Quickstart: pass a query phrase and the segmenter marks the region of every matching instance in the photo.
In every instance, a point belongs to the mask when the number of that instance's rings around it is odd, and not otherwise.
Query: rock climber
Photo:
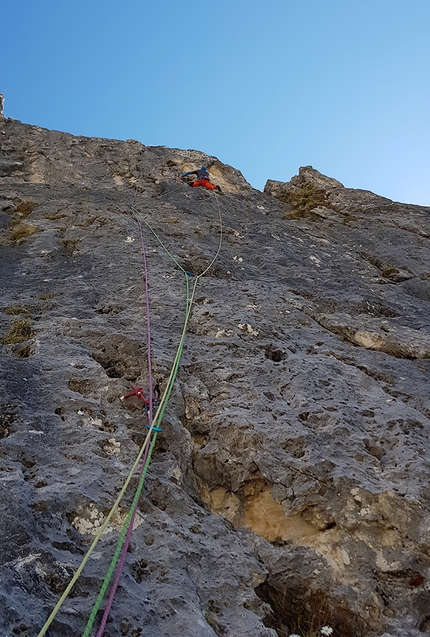
[[[4,116],[3,111],[4,107],[4,103],[5,99],[3,94],[0,93],[0,116]]]
[[[215,190],[221,193],[221,189],[218,184],[216,186],[210,182],[210,177],[208,172],[206,166],[202,166],[201,169],[184,173],[181,178],[184,179],[190,175],[196,175],[197,179],[191,183],[191,187],[196,187],[201,186],[206,188],[210,190]]]

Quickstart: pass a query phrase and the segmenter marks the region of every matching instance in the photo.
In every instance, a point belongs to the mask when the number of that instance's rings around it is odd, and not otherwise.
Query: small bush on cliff
[[[33,335],[32,323],[29,318],[18,320],[13,322],[8,333],[1,339],[1,343],[6,344],[15,344],[19,343],[24,342],[30,339]]]
[[[322,590],[306,590],[301,587],[280,587],[264,582],[255,589],[257,594],[271,609],[264,619],[264,624],[268,627],[273,628],[280,636],[317,637],[331,636],[336,637],[363,637],[371,632],[365,621],[348,608],[342,599],[331,597],[328,591]]]
[[[12,305],[7,307],[2,310],[5,313],[9,315],[17,316],[21,314],[28,314],[30,309],[26,306],[14,305]]]
[[[37,202],[26,200],[21,200],[16,209],[16,212],[20,213],[20,217],[25,217],[29,215],[39,204]]]
[[[310,216],[311,210],[320,206],[327,206],[328,204],[327,196],[324,190],[317,188],[312,183],[308,183],[300,187],[290,191],[281,193],[279,197],[281,200],[289,204],[293,210],[293,215],[297,218],[306,217]]]
[[[11,237],[12,241],[19,242],[23,241],[27,237],[39,231],[33,226],[26,224],[18,224],[11,233]]]
[[[48,294],[40,295],[38,298],[41,300],[47,300],[52,299],[57,297],[57,294],[53,293],[46,293]]]

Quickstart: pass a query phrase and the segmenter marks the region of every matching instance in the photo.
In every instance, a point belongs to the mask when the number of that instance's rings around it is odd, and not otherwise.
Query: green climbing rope
[[[184,273],[186,284],[186,313],[180,340],[170,374],[158,408],[144,442],[141,447],[134,463],[113,505],[71,580],[52,611],[37,637],[43,637],[75,584],[96,547],[102,535],[108,526],[122,499],[135,472],[141,460],[153,430],[162,419],[176,378],[183,349],[189,320],[197,286],[199,279],[206,274],[218,257],[221,249],[223,233],[222,217],[217,196],[216,198],[220,222],[220,234],[218,247],[214,257],[204,271],[197,275],[190,295],[189,275],[173,256],[150,225],[136,209],[132,208],[135,213],[141,216],[143,222],[150,230],[176,266]],[[102,600],[110,580],[118,558],[114,556],[108,571],[109,577],[106,585],[102,584],[103,593]],[[124,540],[123,539],[118,551],[119,541],[115,552],[119,554]],[[156,431],[150,449],[151,454],[156,438]],[[131,518],[133,506],[128,514]],[[94,613],[94,618],[97,612],[98,607]],[[147,466],[144,472],[146,476]],[[102,592],[101,590],[96,604]],[[115,562],[112,568],[114,558]]]

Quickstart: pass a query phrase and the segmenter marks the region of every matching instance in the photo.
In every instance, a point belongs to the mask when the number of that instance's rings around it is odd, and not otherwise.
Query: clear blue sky
[[[209,3],[172,0],[73,0],[0,0],[1,59],[0,90],[6,96],[5,115],[24,122],[80,135],[139,140],[145,144],[200,150],[240,169],[251,185],[262,190],[267,178],[288,181],[302,165],[309,165],[351,187],[368,189],[395,200],[430,205],[430,0],[217,0]]]

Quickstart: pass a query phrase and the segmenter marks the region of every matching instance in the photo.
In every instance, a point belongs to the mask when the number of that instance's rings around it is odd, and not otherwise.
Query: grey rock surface
[[[0,121],[1,402],[0,411],[1,566],[0,635],[36,637],[108,513],[145,438],[147,419],[139,398],[121,399],[133,385],[147,387],[146,327],[140,230],[142,226],[149,270],[154,378],[164,387],[175,356],[185,313],[185,279],[144,223],[148,222],[183,268],[197,276],[218,252],[222,219],[222,245],[214,265],[199,280],[178,377],[162,426],[139,507],[138,520],[105,635],[269,637],[309,632],[330,624],[335,636],[430,634],[429,393],[430,367],[430,208],[396,203],[368,192],[350,189],[306,166],[288,183],[268,181],[264,194],[251,188],[239,171],[199,152],[146,146],[136,142],[77,137],[4,119]],[[46,633],[52,636],[82,635],[134,494],[131,487],[67,601]],[[179,175],[204,163],[224,192],[222,196],[182,184]]]

